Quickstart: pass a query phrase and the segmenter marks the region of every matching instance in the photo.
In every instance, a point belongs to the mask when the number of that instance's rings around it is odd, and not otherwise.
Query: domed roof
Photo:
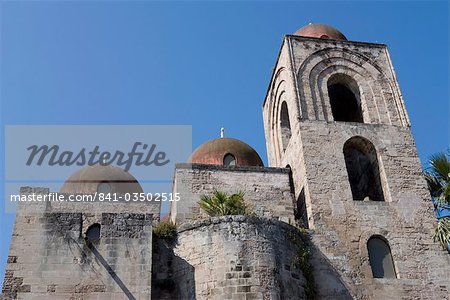
[[[310,24],[301,28],[294,33],[294,35],[309,37],[329,39],[343,40],[347,40],[347,38],[338,30],[328,25],[322,24]]]
[[[103,165],[98,164],[91,166],[87,166],[76,172],[68,178],[60,189],[60,193],[67,193],[74,194],[79,193],[88,194],[92,194],[96,192],[105,193],[117,193],[121,194],[128,193],[139,193],[143,192],[142,188],[134,176],[122,169],[118,167],[110,165]]]
[[[263,162],[257,152],[247,144],[237,139],[231,138],[218,138],[208,141],[201,145],[194,151],[189,159],[190,163],[218,165],[255,166],[263,166]]]

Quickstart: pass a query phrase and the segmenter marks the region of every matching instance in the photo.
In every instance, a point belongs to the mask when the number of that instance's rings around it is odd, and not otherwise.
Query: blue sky
[[[119,1],[115,2],[95,1],[89,2],[13,1],[1,3],[1,56],[0,60],[1,118],[2,127],[8,124],[192,124],[194,147],[209,139],[218,137],[221,125],[226,128],[226,135],[244,140],[257,150],[266,163],[266,156],[262,117],[262,103],[283,35],[292,33],[309,22],[330,24],[339,29],[351,40],[385,43],[389,48],[412,125],[413,132],[423,164],[431,154],[449,148],[449,2],[428,1],[326,2],[282,2],[276,1],[221,2],[181,2]],[[14,216],[0,210],[0,279],[3,276]],[[3,146],[0,153],[3,159]]]

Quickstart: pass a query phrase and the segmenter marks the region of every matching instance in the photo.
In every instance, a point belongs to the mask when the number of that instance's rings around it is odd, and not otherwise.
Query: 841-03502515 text
[[[42,194],[38,193],[22,194],[18,194],[10,195],[10,202],[17,202],[67,202],[143,202],[147,201],[152,202],[163,202],[167,201],[171,202],[180,200],[180,196],[179,193],[111,193],[100,193],[96,192],[92,194],[74,194],[52,193]]]

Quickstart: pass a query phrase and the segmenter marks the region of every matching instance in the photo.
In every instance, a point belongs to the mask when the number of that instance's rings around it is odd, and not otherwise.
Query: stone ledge
[[[379,128],[388,130],[392,128],[410,130],[410,125],[406,126],[400,125],[387,124],[379,123],[369,123],[351,122],[337,121],[315,120],[307,119],[303,119],[297,118],[301,125],[302,124],[309,124],[307,123],[316,124],[325,124],[328,126],[342,126],[350,128],[353,127],[364,128],[375,129],[379,129]]]
[[[344,40],[328,39],[318,38],[312,37],[308,37],[297,35],[286,35],[284,36],[290,39],[301,40],[306,40],[325,43],[331,44],[329,43],[336,43],[350,45],[370,46],[374,47],[383,48],[387,48],[387,45],[382,43],[365,42],[359,41]]]
[[[265,167],[255,166],[234,166],[212,165],[202,164],[180,163],[175,164],[175,169],[186,169],[209,170],[216,170],[236,172],[251,172],[268,173],[272,173],[289,174],[290,170],[287,168]]]
[[[284,229],[289,230],[298,230],[298,228],[281,221],[277,218],[256,217],[252,216],[236,215],[230,216],[214,217],[182,223],[178,228],[178,233],[180,233],[191,230],[212,225],[223,223],[232,223],[230,222],[245,223],[262,225],[271,226],[278,226]]]

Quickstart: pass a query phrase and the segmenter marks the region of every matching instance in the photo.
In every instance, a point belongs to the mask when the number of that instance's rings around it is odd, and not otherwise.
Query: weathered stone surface
[[[148,209],[147,203],[141,203],[140,206],[123,204],[81,203],[19,203],[2,292],[2,297],[22,299],[93,299],[125,299],[131,297],[138,299],[151,299],[152,220],[152,211]],[[101,224],[101,238],[91,244],[85,240],[86,229],[94,223]],[[27,188],[28,193],[43,191],[43,188]]]
[[[200,199],[201,195],[211,195],[214,190],[224,191],[230,193],[243,192],[245,201],[258,216],[277,217],[281,220],[288,222],[294,220],[293,207],[293,195],[290,187],[289,170],[285,168],[241,167],[232,167],[194,164],[177,164],[174,177],[174,193],[180,193],[180,201],[171,203],[171,216],[172,220],[180,223],[186,220],[206,216],[200,209],[198,203]]]
[[[450,299],[450,256],[431,240],[435,221],[432,205],[422,174],[407,114],[386,45],[288,36],[284,39],[263,107],[265,133],[270,167],[232,167],[192,164],[180,164],[176,166],[173,191],[179,193],[180,201],[171,203],[171,218],[179,224],[176,243],[152,239],[152,223],[159,222],[160,202],[145,203],[77,202],[32,202],[19,204],[2,290],[1,299],[201,299],[304,299],[315,290],[318,299]],[[352,137],[365,138],[373,147],[370,165],[376,161],[377,197],[386,201],[354,201],[351,187],[358,179],[350,183],[343,146]],[[258,217],[232,216],[203,219],[198,204],[201,195],[211,194],[215,189],[231,193],[242,191]],[[335,122],[328,86],[336,78],[350,78],[360,114],[356,120],[361,122]],[[366,242],[373,236],[381,236],[388,242],[397,278],[373,278]],[[86,233],[93,224],[101,225],[100,238],[89,242],[85,240]],[[41,187],[22,187],[21,194],[49,194],[49,189]],[[307,225],[311,240],[305,240],[305,234],[286,223]],[[351,163],[365,157],[357,154]],[[366,181],[360,191],[370,187]]]
[[[174,284],[173,290],[160,299],[190,299],[194,298],[199,299],[306,299],[305,287],[313,283],[308,283],[297,263],[299,252],[308,250],[307,233],[301,233],[298,229],[276,219],[272,219],[238,216],[227,216],[185,223],[178,229],[178,238],[174,247],[163,244],[158,245],[159,253],[173,253],[158,261],[154,261],[154,270],[163,271],[165,278],[173,280]]]
[[[313,230],[312,236],[315,247],[315,267],[320,299],[334,299],[339,291],[330,278],[342,278],[354,298],[363,299],[448,299],[450,287],[450,257],[432,239],[435,218],[410,129],[410,125],[386,46],[378,44],[318,39],[288,36],[284,41],[263,107],[269,166],[276,167],[291,166],[297,202],[296,207],[304,207],[308,226]],[[363,137],[374,145],[379,166],[378,170],[385,201],[354,201],[350,185],[343,151],[345,142],[353,137]],[[363,123],[347,122],[334,122],[326,82],[336,74],[343,74],[354,79],[358,86],[358,100],[362,110]],[[371,236],[382,236],[389,242],[397,274],[397,279],[373,279],[368,257],[367,242]],[[291,136],[286,148],[281,142],[280,109],[283,102],[287,103],[290,124]],[[331,261],[332,270],[322,268],[321,264],[324,260]]]

